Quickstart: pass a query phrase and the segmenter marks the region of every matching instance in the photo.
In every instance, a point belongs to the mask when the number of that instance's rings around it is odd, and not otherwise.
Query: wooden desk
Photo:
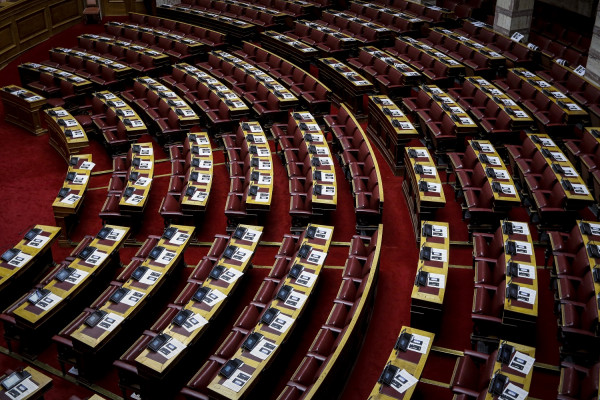
[[[227,34],[228,39],[237,40],[247,40],[254,37],[257,27],[255,24],[226,16],[222,15],[220,11],[212,10],[211,11],[175,5],[164,4],[156,8],[157,15],[177,20],[184,20],[194,24]]]
[[[313,189],[312,196],[312,202],[313,208],[327,212],[335,210],[337,206],[337,179],[332,154],[327,142],[327,136],[321,129],[316,120],[309,112],[294,112],[291,116],[304,138],[308,151],[311,162],[311,168],[313,177],[314,187],[320,186],[321,194],[317,193],[316,189]],[[290,192],[291,190],[291,180],[290,182]]]
[[[71,157],[66,177],[62,187],[52,204],[56,225],[62,228],[59,242],[62,244],[68,244],[68,237],[71,230],[77,223],[84,200],[86,191],[88,187],[91,172],[94,167],[91,154],[79,154],[76,156]]]
[[[153,66],[158,67],[167,65],[169,62],[169,56],[160,49],[158,50],[136,44],[134,42],[111,38],[106,36],[86,33],[78,36],[78,39],[83,38],[90,40],[95,44],[99,42],[105,42],[109,44],[111,48],[114,46],[118,46],[122,48],[127,52],[135,52],[138,56],[144,55],[149,56],[152,60]]]
[[[265,309],[277,309],[278,313],[268,325],[259,321],[253,331],[262,335],[262,339],[251,352],[239,347],[232,358],[242,361],[243,365],[228,379],[218,375],[209,383],[208,388],[212,395],[220,399],[240,399],[250,394],[253,387],[260,378],[261,373],[270,365],[295,328],[299,319],[308,305],[308,299],[315,289],[328,252],[334,228],[330,226],[310,224],[323,232],[322,239],[317,237],[311,238],[305,237],[300,246],[308,245],[312,248],[306,258],[296,257],[294,264],[302,265],[303,269],[298,278],[286,277],[283,283],[293,290],[285,301],[275,297]]]
[[[509,70],[516,74],[523,82],[527,82],[533,86],[536,90],[536,92],[540,92],[545,96],[553,103],[557,104],[566,114],[566,121],[573,124],[579,121],[586,120],[590,117],[587,112],[573,100],[558,89],[535,74],[523,68],[514,68]]]
[[[367,132],[380,151],[395,174],[398,174],[404,167],[404,148],[410,141],[419,137],[419,133],[409,119],[389,97],[382,95],[369,96],[368,108],[369,112],[368,116]]]
[[[199,124],[200,120],[198,116],[185,100],[184,101],[174,92],[154,79],[148,76],[144,76],[134,79],[138,82],[147,87],[149,91],[153,91],[160,97],[167,102],[170,107],[176,114],[181,128],[193,126]],[[153,120],[152,115],[148,115],[149,119]]]
[[[435,31],[448,38],[450,38],[466,46],[472,50],[483,55],[487,59],[490,66],[491,67],[496,69],[500,67],[504,67],[506,64],[506,58],[502,55],[496,52],[477,42],[466,37],[460,35],[450,30],[443,28],[435,27],[431,29]]]
[[[114,111],[120,121],[124,124],[129,141],[134,142],[147,132],[147,128],[144,122],[134,110],[124,101],[113,93],[105,90],[106,91],[95,92],[94,97],[98,98],[106,107],[106,108]],[[97,131],[101,132],[103,130],[94,119],[94,121]]]
[[[574,167],[554,141],[547,134],[527,134],[528,138],[533,141],[535,146],[542,154],[549,168],[554,164],[562,166],[564,173],[557,172],[554,168],[552,170],[558,182],[560,182],[567,199],[565,206],[565,210],[575,211],[592,204],[594,200],[584,181]],[[565,188],[564,180],[570,182],[573,190]],[[520,176],[523,176],[520,170],[519,171]]]
[[[192,215],[196,215],[205,211],[208,202],[213,180],[213,171],[214,165],[211,145],[207,131],[199,131],[201,132],[188,133],[188,137],[195,135],[195,141],[189,140],[192,155],[189,169],[190,173],[188,181],[188,189],[191,187],[195,188],[194,193],[190,195],[185,195],[181,202],[182,210]],[[193,174],[198,176],[195,182],[192,178]]]
[[[600,226],[597,222],[587,221],[582,221],[578,220],[577,223],[581,232],[583,240],[583,245],[586,249],[586,253],[588,258],[589,263],[589,267],[592,273],[593,273],[594,268],[598,268],[600,263],[600,259],[596,259],[595,257],[591,256],[589,251],[587,251],[589,246],[600,246]],[[588,235],[581,231],[581,223],[585,223],[589,224],[592,231],[592,235]],[[594,281],[594,295],[596,299],[600,299],[600,282]],[[598,308],[598,315],[600,315],[600,305],[597,300],[596,304]],[[558,285],[559,291],[559,298],[563,298],[560,292],[560,285]],[[562,317],[562,321],[565,321],[563,313]],[[561,314],[563,308],[561,306]]]
[[[330,35],[340,40],[342,49],[351,50],[356,48],[360,43],[357,39],[344,33],[342,33],[340,28],[334,29],[328,26],[323,23],[319,23],[302,19],[294,21],[295,23],[305,25],[312,29],[317,30],[323,32],[326,36]]]
[[[213,92],[225,100],[225,103],[229,110],[230,115],[232,119],[239,119],[249,114],[249,108],[237,94],[222,83],[212,75],[199,69],[196,67],[186,63],[174,64],[173,68],[184,72],[186,76],[191,76],[199,84],[207,87],[209,92]],[[199,99],[193,95],[187,94],[177,85],[170,87],[177,92],[180,96],[188,99],[195,107],[196,111],[200,113],[201,109],[197,102],[205,99]],[[170,85],[164,80],[165,84]]]
[[[448,55],[416,39],[406,36],[401,36],[396,39],[420,51],[421,54],[425,53],[432,57],[439,62],[448,67],[448,76],[454,77],[463,76],[467,73],[464,65]],[[392,48],[384,49],[393,54]]]
[[[518,287],[518,299],[513,299],[506,296],[504,302],[504,309],[502,321],[504,325],[518,329],[518,335],[525,336],[534,331],[538,312],[539,294],[537,276],[537,266],[535,258],[535,252],[531,236],[529,225],[525,223],[505,220],[501,220],[500,225],[503,229],[504,252],[507,265],[512,262],[518,264],[518,272],[516,276],[511,276],[506,265],[505,268],[507,294],[510,285],[515,283]],[[516,253],[510,254],[507,246],[508,241],[515,243]],[[506,224],[512,224],[513,234],[506,234]]]
[[[399,335],[399,339],[405,334],[412,335],[407,350],[393,349],[386,363],[384,373],[395,373],[389,386],[383,383],[377,382],[371,392],[368,398],[370,400],[385,400],[398,399],[407,400],[411,398],[414,393],[431,349],[434,338],[434,334],[423,330],[419,330],[409,326],[403,326]],[[406,374],[410,375],[409,381],[403,384],[403,379],[406,379]]]
[[[360,74],[345,64],[332,57],[318,59],[318,62],[320,78],[330,83],[333,90],[332,95],[336,104],[340,105],[346,101],[350,106],[351,110],[357,117],[361,118],[366,117],[362,101],[364,95],[373,93],[375,89],[374,85]]]
[[[251,179],[252,182],[246,187],[244,195],[247,210],[253,212],[269,212],[273,197],[274,179],[274,167],[270,147],[265,134],[260,124],[255,121],[250,121],[240,124],[240,125],[246,141],[251,162],[250,171],[250,176],[254,173],[259,175],[257,180]],[[256,187],[257,192],[253,196],[250,192],[252,187]],[[248,140],[251,136],[253,140]],[[255,149],[255,154],[251,153]],[[233,179],[231,184],[234,185]]]
[[[418,230],[421,224],[421,219],[434,219],[435,209],[445,207],[446,202],[442,184],[434,161],[426,147],[406,147],[404,158],[405,167],[402,188],[409,208],[415,236],[418,241],[419,234]],[[423,192],[419,187],[421,181],[425,182],[427,189]],[[415,168],[423,168],[422,173],[417,172]]]
[[[308,45],[301,41],[281,33],[271,30],[260,33],[260,35],[262,44],[267,50],[272,51],[293,63],[294,64],[305,68],[309,66],[311,60],[318,58],[318,49]]]
[[[296,107],[298,105],[298,101],[297,97],[269,74],[261,69],[230,53],[221,50],[217,50],[210,53],[222,60],[230,63],[239,68],[242,68],[248,74],[252,76],[266,87],[268,91],[277,97],[281,109],[288,109]]]
[[[389,53],[372,46],[366,46],[361,48],[361,51],[365,51],[371,55],[376,59],[378,59],[386,63],[391,69],[395,69],[402,77],[402,83],[406,86],[415,86],[421,82],[423,78],[423,76],[409,65],[399,59],[394,57]],[[376,77],[373,73],[377,74],[374,69],[364,69],[370,75],[372,80],[376,82]],[[384,91],[388,89],[379,84],[380,90]],[[383,93],[394,98],[393,93]]]
[[[49,141],[50,144],[68,163],[74,154],[78,154],[82,148],[87,147],[89,143],[85,130],[73,116],[61,107],[51,108],[45,110],[45,120],[48,126],[50,136]]]
[[[186,325],[179,326],[172,323],[160,333],[170,336],[171,339],[167,342],[156,352],[146,348],[135,360],[140,376],[147,380],[159,380],[164,378],[168,372],[174,368],[189,349],[197,343],[226,304],[229,296],[233,294],[241,281],[242,277],[250,267],[252,258],[261,236],[263,228],[259,226],[239,225],[239,227],[248,229],[242,239],[231,238],[227,245],[238,247],[232,258],[221,257],[215,265],[222,265],[225,269],[218,279],[207,278],[201,286],[208,288],[209,292],[202,301],[198,302],[192,298],[183,308],[190,311],[192,316]],[[170,342],[169,348],[164,346]]]
[[[435,85],[422,85],[421,88],[431,99],[443,109],[444,113],[450,117],[456,127],[456,133],[459,143],[463,143],[466,136],[475,136],[479,131],[479,127],[468,114],[454,99],[441,89]],[[426,122],[421,120],[421,125],[426,126]]]
[[[4,109],[5,121],[12,123],[32,133],[37,136],[41,135],[48,130],[41,126],[40,111],[46,104],[46,99],[39,95],[28,90],[15,85],[9,85],[3,87],[0,91],[0,96]]]
[[[495,211],[503,212],[520,205],[521,201],[518,191],[509,171],[505,165],[501,157],[489,140],[471,140],[467,143],[471,146],[486,174],[488,184],[492,187],[493,196],[493,207]],[[500,184],[500,191],[494,190],[494,181]],[[457,177],[462,187],[463,183]]]
[[[29,366],[26,366],[22,371],[30,374],[27,378],[18,382],[8,390],[5,390],[4,387],[0,387],[0,400],[12,400],[16,399],[21,400],[30,400],[43,399],[44,394],[53,386],[53,380],[49,377],[36,370]],[[0,378],[1,382],[10,375],[3,374]]]
[[[132,74],[133,74],[133,69],[126,64],[117,61],[84,51],[71,49],[69,48],[58,47],[50,50],[50,53],[56,53],[68,55],[70,57],[78,57],[85,61],[92,61],[99,64],[104,68],[107,68],[115,71],[115,75],[118,79],[122,79]]]
[[[534,358],[531,362],[535,361],[535,353],[536,349],[533,347],[526,346],[512,342],[502,341],[501,344],[506,345],[513,346],[514,350],[512,355],[508,364],[504,364],[497,360],[492,371],[491,379],[497,372],[508,377],[509,379],[509,383],[505,389],[514,389],[511,384],[529,393],[533,371],[533,367],[530,368],[527,374],[524,374],[521,370],[516,368],[521,368],[523,364],[518,361],[519,358],[524,359],[523,355],[529,358]],[[485,400],[499,399],[499,396],[495,396],[488,391],[486,395]]]
[[[395,33],[386,26],[361,17],[349,14],[343,11],[335,11],[330,9],[323,12],[345,20],[349,22],[353,22],[363,26],[363,31],[365,28],[375,30],[375,35],[374,39],[381,42],[391,40],[395,37]]]
[[[147,143],[140,143],[132,144],[132,159],[127,177],[127,183],[122,193],[119,204],[121,212],[140,215],[140,218],[148,202],[149,194],[151,189],[154,170],[154,160],[153,147],[151,142]],[[131,196],[124,196],[127,191],[131,192]],[[137,179],[133,180],[131,179],[137,174]],[[140,161],[136,167],[137,162],[136,159]],[[138,153],[134,150],[139,148]]]
[[[501,109],[508,113],[511,120],[511,129],[516,130],[520,128],[529,128],[533,123],[533,119],[519,106],[508,96],[496,86],[479,76],[468,77],[467,79],[476,87],[484,92],[486,96],[499,105]]]
[[[165,38],[184,43],[188,48],[189,53],[194,55],[199,53],[207,47],[207,45],[199,41],[183,35],[179,35],[176,31],[171,32],[161,29],[157,29],[147,26],[143,26],[129,22],[108,21],[104,26],[118,26],[124,28],[128,28],[143,33],[149,33],[158,38]]]
[[[396,8],[387,7],[380,3],[376,3],[359,0],[355,0],[350,2],[359,4],[372,9],[377,10],[383,13],[399,18],[408,22],[408,29],[416,32],[420,32],[425,22],[423,19],[419,18],[414,15],[406,13]]]
[[[38,279],[53,262],[51,247],[53,243],[57,238],[60,232],[61,228],[52,226],[40,225],[36,225],[25,234],[31,233],[33,239],[23,238],[10,250],[18,250],[18,253],[14,252],[12,256],[8,261],[0,258],[0,307],[3,309],[14,300],[19,290],[22,286]],[[8,257],[9,254],[3,253]]]
[[[420,254],[416,277],[411,294],[411,326],[436,332],[439,327],[448,275],[450,242],[449,223],[430,221],[421,221],[420,248]],[[425,277],[424,286],[419,280],[419,273]],[[426,226],[431,228],[431,235],[426,237]]]
[[[140,279],[130,278],[120,287],[128,292],[118,303],[109,299],[98,305],[97,309],[104,314],[97,324],[90,326],[83,321],[70,336],[76,353],[77,366],[80,376],[89,377],[90,369],[94,368],[93,361],[104,348],[123,330],[125,325],[132,323],[136,316],[154,297],[158,296],[162,286],[171,278],[174,270],[184,265],[184,253],[196,227],[177,225],[170,225],[169,228],[175,228],[176,232],[171,239],[161,238],[154,248],[163,247],[162,252],[154,259],[148,256],[138,268],[148,268]]]
[[[63,80],[72,83],[76,93],[84,93],[89,92],[92,88],[92,82],[88,80],[64,70],[59,67],[58,68],[38,63],[26,62],[18,66],[20,77],[23,84],[38,80],[42,72],[52,75],[55,79],[59,81]]]

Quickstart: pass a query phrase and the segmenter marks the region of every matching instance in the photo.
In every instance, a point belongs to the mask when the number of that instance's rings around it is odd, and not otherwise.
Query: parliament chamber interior
[[[0,182],[0,400],[203,399],[250,399],[593,400],[600,400],[600,14],[595,0],[1,0],[0,9]]]

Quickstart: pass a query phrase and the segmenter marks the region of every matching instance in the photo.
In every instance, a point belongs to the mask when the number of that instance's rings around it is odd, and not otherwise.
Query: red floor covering
[[[407,207],[401,190],[402,177],[395,177],[377,151],[385,191],[384,232],[378,289],[370,327],[350,379],[342,394],[342,399],[365,399],[379,376],[402,326],[410,324],[410,293],[416,269],[418,255]],[[3,144],[0,150],[0,172],[2,212],[0,216],[0,250],[13,245],[31,224],[54,224],[51,204],[65,176],[66,164],[54,149],[48,146],[48,136],[34,137],[11,125],[0,122]],[[473,291],[473,271],[462,267],[472,265],[470,246],[452,246],[450,263],[461,267],[450,270],[441,330],[433,345],[456,350],[470,349],[469,336],[472,330],[470,314]],[[341,269],[325,269],[313,303],[307,313],[292,355],[284,368],[278,371],[271,398],[275,398],[295,370],[327,316],[341,280]],[[558,365],[558,343],[556,339],[556,321],[552,311],[552,294],[548,287],[548,271],[540,271],[540,316],[538,322],[537,356],[539,361]],[[288,179],[280,162],[275,159],[276,187],[271,214],[263,222],[266,227],[262,240],[279,241],[290,228]],[[206,217],[197,231],[199,241],[211,241],[214,233],[224,233],[226,221],[223,211],[229,184],[226,168],[222,163],[215,168],[215,178]],[[48,49],[55,46],[75,47],[77,35],[84,32],[97,33],[102,31],[102,27],[77,25],[25,53],[1,71],[0,84],[19,83],[16,65],[26,61],[41,61],[48,58]],[[79,224],[71,236],[77,241],[87,234],[95,234],[102,226],[98,213],[105,199],[110,173],[92,177],[87,195]],[[161,233],[163,222],[157,212],[168,185],[170,166],[168,161],[156,165],[154,182],[143,225],[136,238],[141,241],[149,234]],[[338,208],[328,223],[335,226],[334,241],[348,241],[353,233],[355,223],[352,197],[348,183],[340,178]],[[212,352],[216,349],[245,305],[250,301],[269,270],[257,267],[250,271],[221,337],[209,344]],[[436,215],[439,220],[451,223],[451,240],[465,242],[468,238],[466,226],[462,220],[460,206],[454,199],[453,189],[447,184],[444,189],[449,204]],[[422,377],[448,385],[456,357],[433,352]],[[549,399],[555,396],[559,376],[535,369],[531,394],[536,398]],[[90,394],[89,390],[53,375],[54,387],[47,395],[47,399],[64,399],[73,394],[84,396]],[[449,399],[453,396],[448,388],[419,382],[418,389],[424,399]],[[88,150],[93,154],[97,171],[111,169],[111,161],[100,144],[93,139]],[[260,246],[253,263],[259,266],[271,266],[276,247]],[[326,262],[327,266],[343,266],[347,253],[346,246],[333,246]],[[208,246],[190,247],[185,254],[185,263],[194,266],[207,251]],[[115,370],[111,369],[96,383],[118,395]],[[58,369],[54,346],[49,346],[39,357],[39,361]],[[0,371],[25,364],[0,353]],[[61,261],[72,249],[53,246],[54,261]],[[136,248],[125,248],[121,254],[121,262],[128,263]],[[213,152],[216,164],[225,162],[222,150]],[[525,220],[526,214],[520,210],[513,213],[519,220]],[[156,159],[166,157],[155,143]],[[536,251],[539,266],[543,263],[542,248]],[[0,346],[6,347],[4,340],[0,337]],[[342,176],[338,165],[338,177]],[[127,338],[132,342],[137,338]]]

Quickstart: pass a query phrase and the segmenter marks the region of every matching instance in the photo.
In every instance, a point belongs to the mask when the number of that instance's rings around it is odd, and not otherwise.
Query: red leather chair
[[[497,354],[497,350],[490,355],[470,350],[464,350],[464,356],[458,359],[454,371],[450,386],[452,391],[457,394],[463,394],[472,397],[478,397],[480,392],[485,390],[489,385],[495,364]]]
[[[558,390],[557,400],[575,400],[577,399],[592,400],[596,399],[599,388],[600,364],[599,362],[588,368],[571,362],[563,361],[561,364],[561,371],[560,384]]]

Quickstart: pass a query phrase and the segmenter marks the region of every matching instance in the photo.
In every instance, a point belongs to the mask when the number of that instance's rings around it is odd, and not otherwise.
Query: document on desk
[[[100,328],[109,332],[110,332],[121,323],[124,319],[124,317],[118,315],[113,313],[109,313],[96,325]]]
[[[190,333],[191,333],[205,325],[208,324],[208,320],[205,319],[202,315],[195,313],[193,315],[188,318],[187,319],[182,325],[185,330]]]
[[[19,253],[14,256],[13,257],[8,263],[8,264],[18,268],[24,265],[32,259],[32,256],[28,254],[21,251],[19,251]]]
[[[85,261],[87,263],[96,266],[100,265],[108,256],[108,254],[98,249],[95,249],[93,253],[89,255]]]
[[[129,197],[125,202],[125,203],[133,205],[137,205],[138,204],[144,200],[144,196],[135,194]]]
[[[158,351],[160,353],[167,359],[171,359],[181,352],[182,350],[186,348],[186,345],[174,338],[170,338]]]
[[[88,170],[92,170],[94,168],[95,164],[95,163],[87,161],[84,161],[79,168],[81,169]]]
[[[76,174],[72,182],[77,185],[83,185],[87,182],[89,178],[88,175],[82,174],[81,175],[77,174]]]
[[[64,280],[74,285],[75,285],[79,284],[83,279],[89,275],[88,272],[78,269],[74,269],[72,273]]]
[[[125,297],[122,298],[120,302],[121,303],[125,304],[131,307],[135,306],[145,295],[145,294],[146,293],[135,290],[130,290]]]
[[[251,250],[239,247],[238,247],[235,252],[231,257],[233,259],[242,263],[248,260],[252,254],[253,253]]]
[[[431,261],[444,262],[448,262],[448,252],[446,249],[442,249],[436,248],[431,247],[431,254],[430,259]]]
[[[590,193],[586,186],[581,184],[572,183],[573,191],[575,194],[580,195],[589,195]]]
[[[112,228],[111,232],[106,236],[106,240],[115,241],[120,241],[126,233],[126,231],[121,229]]]
[[[151,269],[148,269],[139,281],[142,284],[148,285],[150,286],[154,284],[162,275],[162,273]]]
[[[296,280],[295,283],[298,285],[306,287],[311,287],[314,283],[316,281],[317,275],[314,274],[310,272],[305,271],[304,270]]]
[[[435,237],[447,238],[448,236],[448,228],[445,226],[436,225],[432,225],[432,236]]]
[[[203,299],[202,302],[211,307],[213,307],[217,304],[224,300],[227,296],[224,293],[217,289],[211,289]]]
[[[179,246],[185,243],[190,236],[190,235],[184,232],[176,232],[176,234],[170,239],[169,243],[175,245]]]
[[[262,360],[266,360],[269,356],[278,346],[271,341],[263,337],[251,351],[250,354],[253,356],[258,358]]]
[[[47,311],[51,309],[63,300],[61,297],[51,292],[50,292],[42,299],[35,304],[35,306],[43,310],[43,311]]]
[[[527,223],[519,222],[510,222],[512,226],[512,228],[513,234],[528,235],[530,235],[530,232],[529,227]]]
[[[528,392],[510,382],[509,383],[500,396],[501,399],[506,400],[525,400],[528,396]]]
[[[291,326],[295,320],[287,315],[283,313],[280,312],[269,325],[269,327],[281,333],[285,333]]]
[[[429,345],[430,339],[429,337],[413,333],[412,336],[411,340],[408,346],[408,349],[422,354],[426,354]]]
[[[26,246],[40,249],[41,248],[49,241],[50,237],[41,235],[36,235],[35,237],[26,244]]]
[[[238,279],[244,274],[240,271],[234,268],[228,268],[220,275],[219,279],[231,284],[233,283]]]
[[[168,249],[164,249],[159,256],[159,257],[156,258],[156,262],[161,263],[159,264],[167,265],[173,261],[173,259],[177,257],[177,253],[169,250]]]
[[[298,291],[296,291],[292,290],[288,297],[285,301],[284,304],[289,306],[295,309],[298,309],[302,307],[305,302],[307,298],[307,295]]]
[[[191,195],[191,200],[200,202],[204,202],[207,198],[208,197],[208,193],[200,190],[196,190],[192,196]]]
[[[509,364],[509,368],[513,369],[525,375],[529,374],[529,373],[535,362],[535,358],[521,352],[516,351],[511,360]]]
[[[332,233],[332,229],[328,228],[317,227],[315,234],[315,238],[326,240],[330,240],[328,239],[330,238]]]
[[[533,255],[533,249],[531,243],[527,242],[519,241],[514,241],[516,250],[517,255],[518,254],[529,255]]]
[[[12,388],[4,393],[9,399],[14,400],[21,400],[27,398],[32,395],[34,391],[35,391],[40,387],[34,382],[33,382],[31,377],[28,377],[20,382]]]
[[[69,194],[69,195],[62,199],[61,202],[67,204],[72,205],[78,201],[81,197],[81,196],[74,194]]]
[[[428,275],[427,286],[440,289],[444,289],[445,287],[445,275],[441,274],[438,274],[429,272]]]
[[[312,249],[311,253],[308,255],[307,260],[310,263],[317,265],[322,265],[327,257],[327,253],[314,249]]]
[[[235,392],[239,392],[252,377],[252,375],[243,372],[239,367],[232,376],[223,382],[223,386]]]
[[[517,299],[520,301],[533,305],[535,302],[536,296],[536,292],[535,290],[524,287],[520,287],[519,286]]]
[[[400,393],[403,393],[419,381],[407,371],[403,369],[397,372],[392,380],[390,386]]]
[[[517,269],[517,277],[531,279],[535,279],[536,274],[535,273],[535,267],[531,265],[521,264],[519,262]]]

